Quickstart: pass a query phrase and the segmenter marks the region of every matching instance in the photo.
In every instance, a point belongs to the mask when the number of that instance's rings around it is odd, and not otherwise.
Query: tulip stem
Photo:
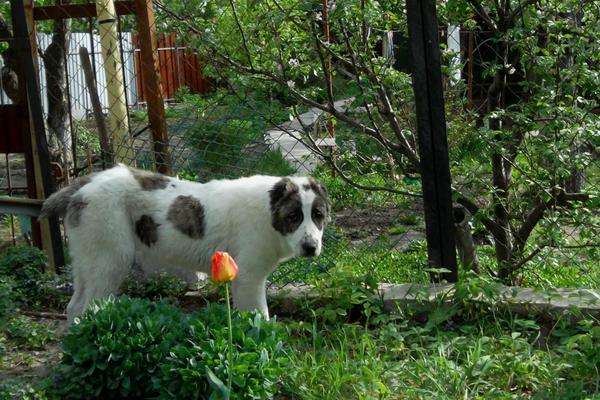
[[[229,399],[231,396],[232,385],[233,367],[233,351],[232,328],[232,324],[231,311],[229,289],[229,283],[227,282],[225,283],[226,295],[227,314],[228,322],[229,343],[228,362],[229,360],[228,372],[228,381]]]

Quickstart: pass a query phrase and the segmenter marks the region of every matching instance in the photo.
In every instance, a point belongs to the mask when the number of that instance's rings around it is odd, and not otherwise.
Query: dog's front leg
[[[269,313],[266,298],[266,277],[243,276],[240,272],[240,276],[232,283],[233,295],[233,303],[235,308],[242,311],[247,310],[251,311],[256,310],[260,311],[266,319],[269,319]]]

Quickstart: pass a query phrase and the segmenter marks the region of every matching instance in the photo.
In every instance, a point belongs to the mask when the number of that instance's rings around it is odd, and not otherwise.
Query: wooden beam
[[[32,13],[33,5],[33,0],[14,0],[11,5],[14,37],[20,43],[19,50],[20,64],[23,68],[26,88],[27,103],[29,112],[29,121],[32,155],[36,186],[36,195],[38,199],[44,199],[54,191],[50,173],[50,155],[48,150],[38,78],[37,57],[37,46],[35,42],[35,27]],[[57,217],[51,217],[40,222],[43,247],[48,257],[49,267],[51,271],[58,271],[64,264],[64,257],[60,229]]]
[[[55,20],[73,18],[83,18],[96,17],[97,15],[95,3],[87,3],[83,4],[69,4],[49,6],[36,6],[33,10],[33,17],[35,21],[50,20]],[[135,5],[133,1],[118,1],[114,3],[115,5],[115,10],[117,15],[130,15],[135,14]]]
[[[108,128],[104,116],[97,88],[97,83],[93,71],[88,50],[84,47],[80,47],[79,52],[82,68],[91,102],[94,116],[96,122],[101,150],[101,156],[103,169],[106,169],[108,166],[113,164],[112,156],[110,146]]]
[[[23,198],[18,198],[6,196],[0,196],[0,213],[26,215],[34,217],[38,217],[40,214],[43,202],[43,200]]]
[[[457,269],[449,163],[439,44],[438,27],[435,4],[435,0],[406,0],[409,41],[411,46],[412,74],[413,89],[415,96],[420,157],[429,263],[432,268],[446,268],[451,272],[441,275],[442,279],[452,282],[457,281]]]
[[[148,116],[154,149],[155,167],[157,171],[169,175],[172,173],[171,168],[171,152],[169,144],[164,106],[162,95],[160,75],[160,70],[157,53],[157,40],[155,28],[155,20],[153,12],[153,5],[152,0],[135,0],[139,37],[138,41],[141,52],[141,64],[144,88],[146,95],[148,112]]]

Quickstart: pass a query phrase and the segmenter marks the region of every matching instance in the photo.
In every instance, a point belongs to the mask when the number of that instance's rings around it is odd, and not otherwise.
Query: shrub
[[[64,310],[72,294],[72,281],[69,273],[63,272],[62,274],[46,273],[42,274],[37,281],[35,287],[29,293],[29,297],[25,299],[25,303],[30,306],[56,310]]]
[[[117,298],[113,297],[93,304],[78,324],[72,326],[69,335],[64,339],[62,365],[56,377],[58,395],[62,398],[219,398],[228,374],[226,312],[223,306],[212,306],[189,317],[174,306],[164,302],[154,303],[144,299],[133,299],[124,296]],[[233,320],[234,355],[233,390],[235,398],[262,398],[272,396],[277,388],[276,384],[286,362],[282,346],[283,329],[275,322],[264,320],[260,314],[235,313]]]
[[[52,398],[46,390],[43,384],[37,384],[33,385],[29,383],[26,383],[20,380],[9,380],[4,382],[0,383],[0,399],[5,400],[47,400]]]
[[[15,287],[16,285],[13,279],[5,276],[0,276],[0,325],[4,326],[6,318],[14,314],[16,310],[15,297],[17,296],[15,292]]]
[[[0,259],[0,276],[5,276],[14,279],[17,290],[22,292],[25,299],[34,291],[46,265],[46,258],[44,252],[37,248],[28,246],[15,246],[7,249]]]
[[[187,283],[181,279],[164,272],[147,277],[143,277],[140,273],[132,273],[125,281],[121,288],[121,292],[131,297],[144,298],[155,301],[164,299],[165,300],[171,301],[184,294],[187,290]]]
[[[71,291],[70,273],[56,274],[43,272],[46,265],[46,255],[42,250],[29,246],[16,246],[8,249],[0,258],[0,276],[8,277],[14,281],[14,298],[18,303],[28,306],[40,306],[53,309],[63,309],[68,301]]]
[[[40,322],[23,315],[16,315],[7,319],[6,322],[0,331],[5,334],[12,344],[20,348],[37,349],[43,349],[47,343],[54,339],[55,335],[55,331],[50,327],[48,323]]]
[[[223,394],[228,374],[228,363],[227,358],[228,350],[226,310],[222,305],[211,305],[191,318],[192,334],[188,341],[174,348],[170,353],[162,367],[161,398],[169,399],[190,398],[206,399]],[[261,314],[241,313],[235,312],[233,316],[233,369],[232,398],[252,398],[259,399],[271,397],[276,393],[278,380],[283,373],[288,360],[283,351],[283,342],[284,332],[282,327],[274,321],[265,321]]]
[[[58,377],[61,384],[58,388],[59,394],[65,398],[94,398],[147,397],[154,394],[152,382],[159,379],[160,370],[159,365],[171,348],[188,336],[186,318],[181,311],[172,305],[162,302],[156,303],[140,299],[131,299],[123,296],[118,298],[111,297],[93,304],[84,315],[80,322],[72,326],[63,343],[62,367]]]

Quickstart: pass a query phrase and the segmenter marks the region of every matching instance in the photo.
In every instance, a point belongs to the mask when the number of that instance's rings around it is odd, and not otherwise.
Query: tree
[[[46,77],[48,110],[46,120],[48,142],[53,161],[58,162],[63,168],[68,173],[73,164],[73,159],[71,151],[72,141],[69,117],[70,113],[66,81],[66,74],[65,55],[67,51],[69,42],[70,20],[57,20],[51,24],[52,40],[46,50],[40,52],[44,64]],[[1,76],[4,90],[8,97],[16,104],[19,100],[18,78],[16,72],[18,68],[17,55],[14,45],[11,43],[2,53],[4,64],[1,72]],[[12,37],[11,28],[6,20],[0,14],[0,36],[7,37]],[[66,4],[69,2],[64,0],[59,4]],[[37,6],[46,2],[36,2]],[[4,10],[8,15],[8,9]]]
[[[566,226],[574,227],[592,219],[599,205],[593,201],[599,190],[597,147],[599,143],[600,120],[591,111],[598,101],[596,90],[600,84],[598,35],[600,28],[599,13],[595,2],[544,0],[450,0],[438,3],[442,20],[487,32],[493,56],[481,61],[488,79],[484,111],[478,114],[466,111],[466,99],[456,93],[463,86],[447,87],[447,105],[456,200],[471,212],[493,238],[498,275],[508,282],[529,260],[567,244]],[[356,141],[393,160],[392,165],[377,166],[372,157],[365,160],[339,155],[338,159],[320,150],[313,135],[307,134],[301,139],[332,165],[343,179],[360,188],[406,193],[391,177],[395,167],[406,174],[418,173],[419,163],[410,76],[392,67],[379,48],[383,35],[392,30],[399,36],[405,34],[404,2],[355,0],[334,3],[335,7],[328,11],[332,40],[326,43],[321,34],[323,11],[320,1],[296,2],[284,0],[246,2],[230,1],[199,2],[194,6],[200,13],[186,7],[185,19],[163,7],[163,15],[182,30],[195,32],[200,51],[211,56],[212,72],[236,91],[241,87],[266,88],[288,101],[293,114],[307,107],[319,108],[331,119],[354,130]],[[361,185],[358,178],[367,168],[379,168],[388,179],[385,185],[376,187]],[[597,246],[598,220],[576,233],[586,246]],[[350,96],[352,103],[347,109],[334,108],[334,100]],[[327,68],[329,57],[333,62],[332,79]]]

